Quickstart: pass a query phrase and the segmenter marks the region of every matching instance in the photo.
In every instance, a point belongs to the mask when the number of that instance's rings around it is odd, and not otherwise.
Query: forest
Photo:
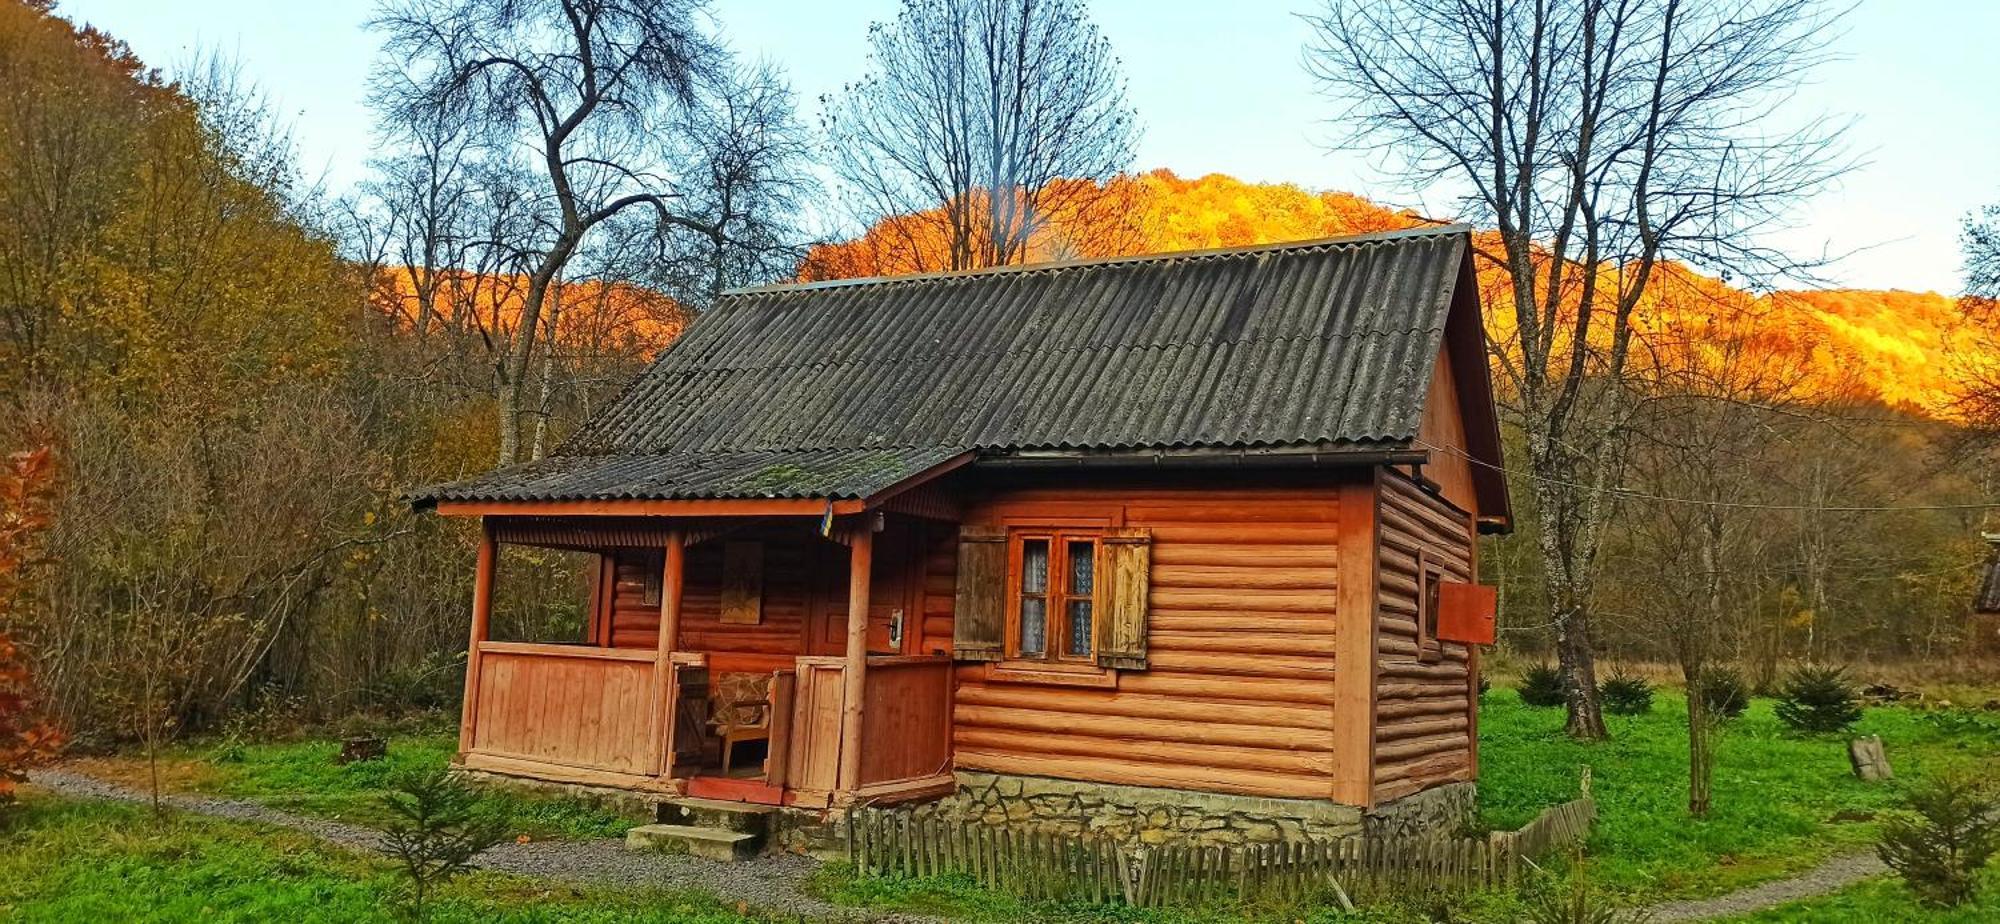
[[[1105,40],[1080,17],[1035,24],[1016,73],[979,91],[1013,102],[1018,123],[975,120],[937,96],[935,43],[987,39],[1010,24],[965,20],[956,38],[913,26],[938,5],[914,0],[873,36],[856,81],[809,119],[777,70],[730,49],[684,1],[616,9],[571,35],[551,24],[571,3],[385,2],[371,25],[390,54],[369,88],[381,140],[367,183],[328,191],[307,176],[272,104],[226,59],[209,57],[167,75],[114,37],[70,21],[43,0],[6,0],[0,21],[0,446],[20,456],[0,498],[11,578],[0,585],[0,633],[19,647],[40,712],[84,749],[274,718],[296,722],[451,707],[462,679],[474,538],[465,526],[409,512],[408,490],[552,452],[589,411],[616,394],[720,292],[740,286],[1308,239],[1464,218],[1477,225],[1519,530],[1486,541],[1485,576],[1501,586],[1503,648],[1515,662],[1601,660],[1613,667],[1729,665],[1765,688],[1798,662],[1845,664],[1872,678],[1976,670],[1966,629],[2000,489],[1992,436],[2000,422],[1991,298],[2000,294],[2000,213],[1967,203],[1964,291],[1941,294],[1804,288],[1810,268],[1744,243],[1742,222],[1655,229],[1635,257],[1607,218],[1601,250],[1538,242],[1505,207],[1432,217],[1384,207],[1357,193],[1175,173],[1132,163],[1139,121]],[[1331,86],[1362,79],[1352,63],[1386,52],[1329,13],[1315,72]],[[1792,152],[1802,173],[1759,180],[1795,192],[1843,165],[1816,147]],[[559,558],[508,560],[552,587],[579,580]],[[1394,131],[1385,113],[1352,113],[1357,133]],[[1768,91],[1798,72],[1737,75]],[[540,619],[531,600],[497,618]]]

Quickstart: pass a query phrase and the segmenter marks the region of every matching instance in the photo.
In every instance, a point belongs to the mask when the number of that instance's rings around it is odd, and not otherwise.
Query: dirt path
[[[1837,856],[1795,877],[1774,881],[1707,899],[1667,902],[1646,908],[1649,922],[1665,922],[1705,921],[1750,913],[1801,899],[1828,894],[1888,871],[1875,854],[1871,851]]]
[[[569,884],[695,889],[772,912],[821,920],[899,922],[927,922],[933,919],[907,915],[874,915],[825,903],[807,894],[802,885],[819,864],[812,859],[790,853],[734,864],[687,856],[625,850],[622,839],[606,838],[577,841],[551,841],[501,845],[480,855],[474,864],[483,869]],[[181,811],[296,830],[352,850],[378,852],[381,834],[372,828],[290,813],[247,801],[188,794],[166,794],[161,801]],[[30,783],[64,795],[143,803],[150,802],[150,794],[71,771],[51,768],[32,772]]]

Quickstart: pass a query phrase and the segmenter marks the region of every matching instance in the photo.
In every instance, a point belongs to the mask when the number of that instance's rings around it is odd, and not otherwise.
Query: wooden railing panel
[[[633,657],[631,652],[575,646],[525,646],[489,642],[481,647],[478,717],[470,750],[476,753],[628,774],[657,773],[658,756],[650,753],[651,730],[648,726],[655,666],[651,657]],[[560,651],[526,650],[560,647]]]
[[[816,796],[832,793],[838,782],[843,670],[840,658],[800,658],[797,662],[797,673],[794,691],[795,701],[788,754],[787,786],[791,789]]]
[[[865,683],[860,784],[864,786],[935,776],[950,771],[953,666],[949,658],[898,658],[869,663]]]

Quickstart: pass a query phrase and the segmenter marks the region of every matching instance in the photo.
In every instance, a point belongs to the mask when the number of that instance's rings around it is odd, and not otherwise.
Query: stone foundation
[[[648,824],[655,821],[660,795],[616,788],[538,780],[485,771],[453,767],[453,774],[485,788],[512,791],[532,795],[576,800],[630,820]]]
[[[1365,813],[1363,831],[1373,837],[1396,837],[1425,834],[1441,834],[1454,835],[1469,828],[1475,819],[1477,786],[1472,782],[1454,782],[1433,787],[1414,794],[1379,805]]]
[[[920,816],[936,816],[1021,830],[1103,835],[1131,844],[1193,843],[1215,845],[1323,840],[1361,833],[1365,821],[1359,808],[1321,800],[1272,798],[961,771],[954,795],[909,810]]]

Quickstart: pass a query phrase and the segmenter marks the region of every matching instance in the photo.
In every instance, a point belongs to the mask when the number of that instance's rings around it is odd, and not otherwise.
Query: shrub
[[[1523,675],[1519,685],[1520,697],[1525,705],[1540,707],[1551,707],[1564,705],[1566,701],[1560,675],[1554,667],[1544,664],[1532,668]]]
[[[1617,674],[1600,683],[1599,692],[1602,705],[1606,711],[1620,715],[1640,715],[1650,712],[1653,704],[1654,692],[1650,684],[1641,677]]]
[[[430,889],[470,869],[473,858],[504,840],[508,831],[501,820],[482,808],[476,791],[441,767],[399,775],[383,799],[393,819],[383,827],[382,849],[398,862],[410,882],[410,913],[417,921],[424,917],[424,902]]]
[[[1883,823],[1878,855],[1924,903],[1940,907],[1955,907],[1970,901],[1977,891],[1981,871],[2000,848],[2000,796],[1989,783],[1948,774],[1915,787],[1905,795],[1906,812],[1894,814]]]
[[[1588,876],[1586,864],[1579,857],[1567,879],[1559,880],[1544,875],[1526,890],[1519,920],[1532,924],[1642,924],[1649,919],[1643,911],[1621,909],[1610,896],[1594,887]]]
[[[1788,726],[1802,731],[1826,733],[1843,731],[1862,716],[1858,690],[1843,669],[1834,667],[1807,667],[1798,668],[1786,678],[1779,691],[1779,702],[1776,707],[1777,716]]]
[[[1712,718],[1733,719],[1741,716],[1748,708],[1751,692],[1740,673],[1731,668],[1717,668],[1704,670],[1694,686]]]
[[[28,571],[37,563],[38,539],[49,524],[48,501],[52,488],[52,462],[48,449],[15,454],[0,462],[0,614],[11,612],[24,589]],[[31,686],[27,663],[6,633],[0,631],[0,822],[4,822],[13,804],[15,787],[26,779],[26,768],[55,755],[63,738],[53,727],[35,720],[31,708]]]

